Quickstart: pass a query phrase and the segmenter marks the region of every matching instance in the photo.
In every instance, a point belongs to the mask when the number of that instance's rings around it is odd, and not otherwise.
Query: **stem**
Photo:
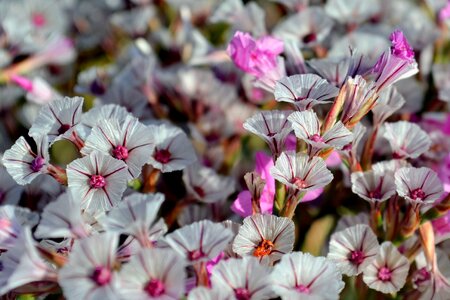
[[[209,287],[209,280],[207,271],[206,266],[206,262],[198,262],[194,264],[194,269],[196,274],[197,282],[196,281],[197,286],[202,286]]]
[[[158,181],[160,174],[160,170],[153,168],[152,170],[145,180],[143,189],[144,193],[154,193],[156,190],[156,185]]]
[[[375,234],[378,236],[380,235],[380,230],[382,227],[382,216],[380,207],[380,203],[376,202],[374,203],[372,202],[370,203],[371,207],[371,212],[370,225]]]
[[[326,117],[324,124],[323,124],[321,133],[327,132],[328,130],[332,128],[335,123],[338,116],[343,106],[345,98],[346,91],[345,84],[341,89],[332,106]]]
[[[66,170],[56,165],[53,165],[51,164],[47,166],[47,170],[48,174],[61,184],[66,186],[68,185],[68,181],[67,177]]]
[[[378,134],[379,127],[378,125],[373,128],[373,129],[367,141],[366,142],[364,147],[361,162],[363,170],[367,170],[371,169],[372,164],[372,160],[374,149],[375,142]]]
[[[282,183],[278,181],[276,181],[276,185],[275,202],[274,209],[275,207],[275,214],[279,216],[285,204],[286,192],[285,185]]]

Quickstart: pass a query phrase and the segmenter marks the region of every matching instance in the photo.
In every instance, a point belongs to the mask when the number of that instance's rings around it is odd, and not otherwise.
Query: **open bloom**
[[[383,137],[387,139],[392,149],[394,158],[416,158],[428,150],[431,144],[431,141],[428,135],[417,125],[413,123],[405,121],[400,121],[393,123],[385,123],[385,131]]]
[[[118,236],[112,233],[102,233],[76,241],[69,255],[68,261],[60,271],[58,281],[62,288],[64,295],[67,299],[120,299],[118,285],[118,275],[115,269],[116,259],[116,253],[118,242]]]
[[[93,151],[90,155],[73,161],[67,167],[68,186],[71,192],[81,198],[81,207],[89,212],[107,211],[118,202],[127,186],[126,178],[128,176],[126,164],[122,161],[97,151]]]
[[[336,96],[340,90],[319,76],[314,74],[301,74],[282,78],[276,83],[274,93],[275,99],[278,101],[291,103],[295,105],[297,109],[301,111],[309,109],[316,105],[329,103],[327,100]]]
[[[396,189],[393,177],[391,173],[383,173],[372,170],[368,171],[362,172],[355,172],[351,174],[352,190],[353,192],[363,199],[370,202],[380,202],[388,200],[392,196],[396,194]]]
[[[271,275],[273,284],[274,291],[284,300],[293,299],[314,299],[335,300],[339,299],[339,295],[346,284],[342,281],[342,276],[335,264],[324,257],[314,257],[308,253],[296,252],[282,255],[281,262],[276,265]]]
[[[268,36],[266,36],[256,40],[247,33],[240,32],[236,32],[229,45],[227,51],[238,68],[257,77],[260,77],[272,69],[276,68],[278,55],[283,52],[283,42],[275,38]]]
[[[403,167],[395,172],[395,184],[397,189],[397,193],[412,203],[419,205],[428,204],[432,204],[441,197],[443,190],[443,186],[436,173],[431,169],[424,167],[419,168],[409,167]]]
[[[244,219],[244,223],[240,228],[238,234],[234,240],[233,245],[233,251],[241,256],[251,255],[257,257],[259,260],[269,264],[280,259],[283,254],[288,253],[292,250],[295,238],[294,233],[295,227],[293,222],[287,218],[270,215],[255,214]]]
[[[327,257],[336,263],[339,269],[345,274],[349,276],[354,276],[360,274],[368,266],[378,253],[379,249],[379,245],[376,237],[369,225],[359,224],[338,232],[334,233],[331,237],[328,256]]]
[[[402,107],[405,103],[404,97],[400,94],[395,86],[391,86],[380,92],[379,97],[376,104],[372,110],[374,122],[375,125],[379,125],[386,121],[387,119]]]
[[[260,264],[257,258],[253,257],[246,257],[242,258],[231,258],[227,260],[223,260],[214,267],[212,271],[211,278],[212,286],[229,293],[234,294],[236,299],[246,299],[250,300],[265,299],[269,299],[273,298],[274,294],[271,287],[270,275],[271,269],[267,266]]]
[[[173,251],[166,249],[161,249],[153,248],[151,249],[144,249],[132,257],[128,263],[122,268],[119,275],[121,282],[120,293],[124,299],[161,299],[159,300],[180,299],[184,295],[186,274],[185,267],[185,261]]]
[[[391,242],[384,242],[381,246],[379,252],[371,263],[363,271],[363,281],[372,289],[385,293],[393,293],[399,291],[405,284],[409,269],[409,263],[407,258],[403,256]]]

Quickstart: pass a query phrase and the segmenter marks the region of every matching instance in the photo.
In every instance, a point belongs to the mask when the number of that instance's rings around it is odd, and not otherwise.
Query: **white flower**
[[[15,244],[22,234],[24,226],[34,227],[39,221],[39,216],[36,212],[31,212],[29,209],[12,205],[2,205],[0,208],[0,253],[7,251]]]
[[[335,264],[324,257],[315,257],[307,253],[295,252],[283,255],[280,262],[275,266],[271,275],[273,284],[274,291],[284,300],[295,299],[315,299],[328,300],[339,299],[339,294],[346,284],[342,281],[342,276]]]
[[[69,190],[77,197],[81,198],[81,207],[89,212],[105,211],[110,209],[114,204],[118,202],[127,186],[126,179],[128,175],[126,164],[122,161],[96,151],[88,156],[75,160],[67,166],[67,173]]]
[[[256,300],[263,299],[270,299],[274,297],[274,294],[272,290],[270,276],[271,271],[270,267],[260,264],[257,258],[253,257],[246,257],[242,258],[232,258],[220,261],[213,269],[211,275],[211,281],[213,287],[225,292],[234,294],[236,299]]]
[[[382,202],[387,200],[391,197],[396,194],[396,189],[393,177],[391,173],[380,173],[373,170],[362,172],[355,172],[351,174],[352,191],[360,197],[367,201],[372,202]]]
[[[331,0],[326,2],[325,9],[326,13],[332,17],[340,23],[354,24],[358,24],[362,23],[378,13],[380,13],[380,5],[379,1],[375,0],[370,0],[361,2],[358,0]]]
[[[58,282],[62,288],[65,297],[70,300],[81,299],[120,299],[119,294],[119,287],[118,275],[115,270],[116,264],[116,253],[118,242],[118,235],[110,233],[103,233],[76,241],[69,255],[68,262],[63,266],[59,272]]]
[[[338,222],[334,231],[335,233],[346,229],[346,228],[360,224],[363,224],[368,225],[369,223],[369,217],[367,213],[363,212],[356,215],[345,215],[340,218]]]
[[[147,245],[149,242],[158,240],[167,230],[167,227],[162,218],[157,219],[157,215],[164,198],[164,194],[139,194],[135,193],[124,198],[124,200],[110,210],[105,218],[99,220],[106,230],[124,234],[132,235],[138,239],[143,245]]]
[[[223,290],[218,288],[212,287],[214,288],[209,288],[202,286],[198,286],[190,291],[187,300],[234,300],[235,298],[234,293],[232,293],[228,290]]]
[[[197,163],[194,163],[186,168],[183,173],[183,181],[189,194],[193,196],[199,201],[207,203],[212,203],[227,199],[227,197],[235,191],[235,181],[230,177],[222,176],[218,174],[212,169],[201,165]]]
[[[240,228],[238,234],[235,238],[233,244],[233,251],[240,256],[252,255],[258,257],[260,261],[270,264],[280,259],[283,254],[288,253],[292,251],[295,238],[295,227],[293,221],[287,218],[270,215],[255,214],[244,219],[244,223]]]
[[[373,261],[363,271],[363,281],[371,288],[384,293],[393,293],[399,291],[405,284],[409,269],[409,263],[407,258],[403,256],[391,242],[384,242],[381,246],[379,252]]]
[[[443,190],[443,185],[435,172],[429,168],[423,167],[419,168],[409,167],[403,167],[395,172],[395,184],[397,189],[397,193],[402,197],[413,203],[420,204],[432,204],[441,197]]]
[[[29,131],[29,135],[35,138],[44,135],[48,135],[48,140],[51,144],[56,141],[62,139],[71,139],[75,126],[81,121],[82,108],[84,99],[80,97],[69,98],[68,96],[52,102],[46,105],[42,108]]]
[[[13,177],[16,182],[21,185],[25,185],[30,183],[38,176],[47,172],[47,168],[50,158],[48,151],[48,140],[46,136],[41,136],[34,137],[37,147],[37,152],[34,152],[31,147],[27,142],[24,137],[20,137],[10,149],[5,152],[2,159],[3,163],[11,177]]]
[[[304,191],[313,190],[324,187],[332,181],[333,177],[332,173],[327,169],[325,161],[321,158],[316,156],[311,159],[306,154],[291,152],[283,152],[276,161],[275,166],[272,167],[270,172],[274,178],[292,189]]]
[[[103,121],[93,128],[90,134],[86,140],[84,146],[81,150],[82,154],[87,155],[96,150],[111,156],[126,163],[128,167],[129,177],[130,180],[139,176],[143,165],[148,161],[148,157],[152,154],[153,148],[153,140],[151,131],[145,126],[139,122],[136,118],[127,116],[123,121],[116,119],[108,119]]]
[[[155,168],[161,170],[162,173],[181,170],[193,163],[197,160],[195,152],[191,142],[183,131],[177,127],[166,124],[159,125],[150,125],[149,128],[154,140],[155,147],[148,163],[150,164]]]
[[[367,225],[359,224],[333,234],[331,237],[329,247],[328,259],[334,261],[343,274],[350,276],[354,276],[359,274],[368,266],[378,253],[379,249],[379,245],[376,237],[371,228]]]
[[[165,236],[166,242],[177,252],[187,259],[191,263],[210,260],[216,257],[219,253],[225,249],[228,243],[233,238],[233,233],[221,224],[212,222],[208,220],[203,220],[183,227]]]
[[[395,123],[385,123],[385,127],[384,138],[388,140],[393,152],[394,158],[416,158],[428,150],[431,144],[431,141],[426,132],[423,131],[418,125],[405,121],[400,121]]]
[[[295,75],[283,78],[276,83],[274,94],[276,100],[286,102],[293,103],[300,111],[311,109],[314,105],[330,103],[326,100],[336,97],[339,91],[336,87],[317,75],[313,74],[303,74],[299,75]]]
[[[171,250],[154,248],[152,249],[144,249],[132,257],[128,263],[124,265],[120,272],[121,285],[120,290],[120,295],[125,299],[144,299],[177,300],[182,298],[184,294],[186,274],[185,267],[185,261],[179,256]]]
[[[392,115],[397,111],[405,104],[405,100],[403,96],[398,92],[395,86],[390,86],[381,92],[375,106],[372,110],[374,122],[374,124],[380,125],[384,122]]]

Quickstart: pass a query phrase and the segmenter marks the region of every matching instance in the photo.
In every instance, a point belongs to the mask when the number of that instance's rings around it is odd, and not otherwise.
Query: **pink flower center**
[[[295,177],[291,180],[292,185],[293,184],[296,185],[299,189],[303,189],[307,187],[307,183],[302,179]]]
[[[112,155],[117,159],[121,160],[125,160],[128,158],[129,154],[128,150],[126,147],[122,146],[118,145],[120,146],[115,147],[112,151]]]
[[[102,188],[106,185],[106,181],[104,177],[101,175],[93,175],[90,177],[89,184],[91,186],[89,187],[99,189],[97,188]]]
[[[392,273],[390,269],[386,267],[383,267],[379,269],[378,274],[378,279],[384,282],[389,281],[390,281],[392,277]]]
[[[380,199],[381,197],[381,192],[378,190],[374,190],[376,191],[370,191],[368,194],[369,198],[376,199]]]
[[[304,294],[308,294],[310,293],[310,289],[309,287],[302,284],[301,284],[296,287],[297,291]]]
[[[11,223],[9,219],[3,218],[4,219],[0,219],[0,230],[5,231],[5,230],[10,228],[11,227]]]
[[[32,17],[32,22],[34,26],[39,28],[40,27],[44,26],[47,22],[45,15],[41,13],[35,12],[34,14],[33,12],[31,19]]]
[[[71,127],[69,124],[61,124],[58,130],[58,134],[62,135],[63,134],[68,131]]]
[[[187,256],[190,261],[194,261],[199,259],[205,256],[205,254],[199,249],[195,249],[197,250],[189,251]]]
[[[417,271],[413,277],[413,283],[418,286],[431,279],[431,275],[429,271],[428,271],[425,266]]]
[[[41,170],[45,163],[45,161],[42,157],[38,156],[35,158],[34,158],[30,165],[30,169],[34,172],[39,172]]]
[[[160,149],[162,150],[157,150],[154,155],[155,160],[163,164],[170,162],[171,158],[171,152],[166,149]]]
[[[421,188],[418,188],[410,192],[410,197],[414,200],[423,200],[425,197],[426,196],[424,192]]]
[[[323,138],[318,134],[315,134],[311,136],[310,137],[309,139],[315,142],[324,142]]]
[[[350,262],[354,264],[359,265],[364,261],[364,253],[362,251],[358,250],[354,250],[353,252],[352,250],[348,258]]]
[[[243,288],[238,288],[234,290],[235,296],[237,300],[250,300],[251,298],[251,294],[247,289]]]
[[[199,197],[203,198],[205,196],[205,192],[204,191],[201,187],[197,186],[194,186],[193,188],[195,192],[199,195]]]
[[[158,279],[151,279],[147,284],[145,287],[145,291],[152,297],[158,297],[164,294],[165,290],[165,287],[163,282]]]
[[[317,40],[317,36],[316,33],[311,33],[309,34],[308,34],[303,37],[303,41],[305,44],[313,42]]]
[[[109,283],[111,280],[112,275],[110,270],[108,268],[101,266],[95,268],[91,276],[92,280],[99,286],[103,286]]]

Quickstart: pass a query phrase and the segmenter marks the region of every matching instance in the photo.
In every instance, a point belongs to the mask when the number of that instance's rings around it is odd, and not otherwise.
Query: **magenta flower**
[[[442,21],[442,22],[448,20],[446,19],[450,19],[450,1],[448,1],[446,6],[441,9],[439,13],[439,20]]]
[[[256,40],[249,34],[237,31],[229,44],[227,51],[231,58],[238,68],[257,77],[260,77],[277,66],[277,57],[283,50],[283,42],[270,36],[266,36]]]
[[[441,241],[446,239],[450,237],[450,210],[449,212],[443,216],[439,218],[432,221],[433,228],[435,232],[437,241]]]
[[[403,32],[397,29],[390,35],[391,47],[391,53],[396,56],[403,59],[410,61],[414,60],[414,52],[404,35]]]

